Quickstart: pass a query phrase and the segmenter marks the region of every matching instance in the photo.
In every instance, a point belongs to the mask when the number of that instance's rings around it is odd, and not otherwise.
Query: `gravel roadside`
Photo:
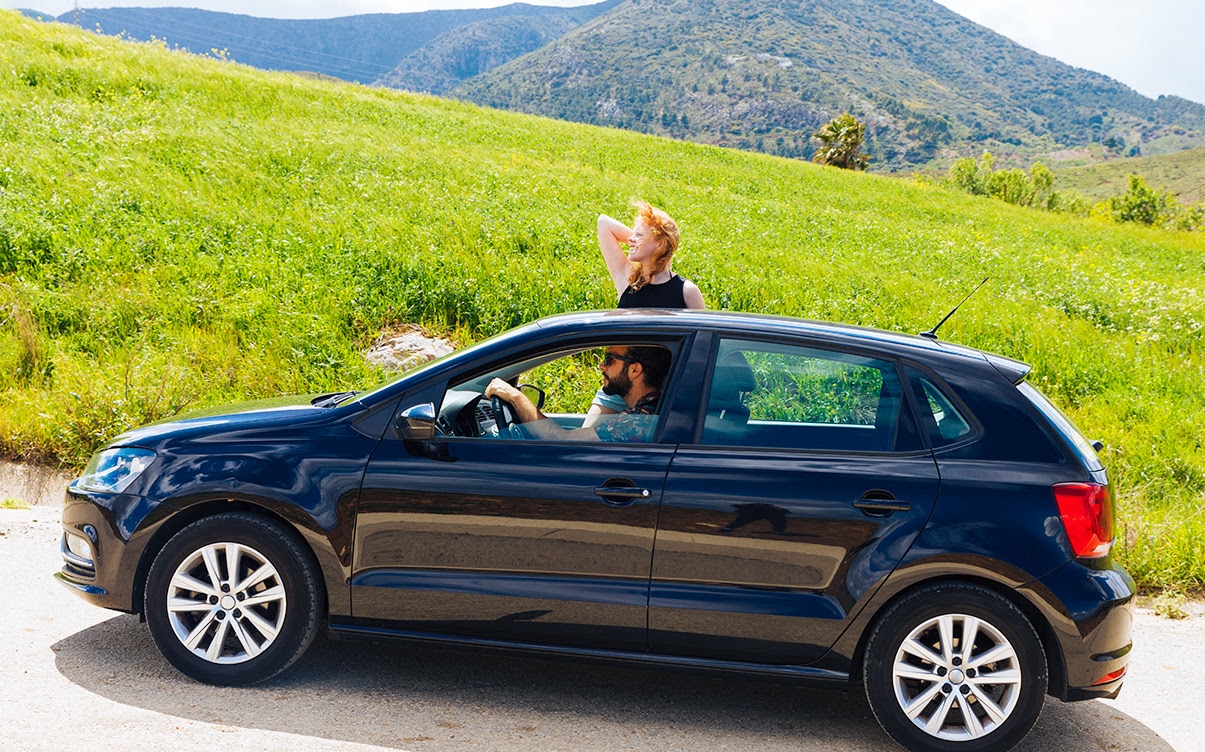
[[[0,633],[7,636],[4,662],[0,662],[0,750],[212,750],[219,744],[258,750],[500,750],[779,750],[835,752],[894,748],[860,699],[842,693],[761,683],[412,648],[319,641],[294,668],[266,685],[243,689],[208,687],[179,676],[156,652],[144,624],[135,617],[96,609],[69,593],[51,577],[58,568],[59,504],[45,495],[30,509],[0,509]],[[1205,692],[1193,669],[1205,664],[1205,604],[1189,603],[1190,618],[1174,622],[1138,608],[1131,672],[1118,700],[1066,704],[1049,699],[1035,729],[1017,750],[1205,752],[1205,740],[1195,726]],[[27,498],[5,491],[14,484],[0,472],[0,498]]]

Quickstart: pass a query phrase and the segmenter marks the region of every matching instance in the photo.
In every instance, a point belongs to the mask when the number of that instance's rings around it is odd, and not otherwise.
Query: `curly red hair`
[[[634,203],[637,212],[635,222],[643,221],[648,232],[658,241],[659,249],[646,263],[631,262],[628,282],[633,290],[638,290],[649,283],[654,276],[666,268],[680,243],[680,234],[678,225],[667,213],[646,202],[640,201]]]

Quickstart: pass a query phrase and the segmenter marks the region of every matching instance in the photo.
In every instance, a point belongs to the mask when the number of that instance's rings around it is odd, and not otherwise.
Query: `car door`
[[[353,612],[356,622],[369,627],[505,641],[646,651],[647,597],[656,515],[674,446],[647,441],[628,442],[536,440],[516,434],[513,438],[453,436],[427,443],[421,452],[390,434],[368,463],[359,504],[352,581]],[[450,403],[474,389],[483,390],[489,374],[467,385],[448,380],[453,388],[435,399]],[[556,380],[577,370],[590,371],[585,406],[598,383],[596,366],[557,369]],[[562,423],[582,422],[581,414],[561,412],[554,417]],[[572,346],[571,356],[587,347],[598,349],[605,343],[593,342]],[[488,403],[470,400],[465,410],[486,411]],[[445,412],[440,420],[463,420]],[[492,371],[511,373],[502,365]]]
[[[855,602],[894,567],[926,521],[938,492],[938,474],[931,453],[922,447],[895,362],[886,358],[777,341],[721,338],[714,349],[704,418],[697,443],[680,447],[670,467],[655,544],[650,595],[650,650],[659,653],[775,664],[805,664],[822,656],[849,622]]]

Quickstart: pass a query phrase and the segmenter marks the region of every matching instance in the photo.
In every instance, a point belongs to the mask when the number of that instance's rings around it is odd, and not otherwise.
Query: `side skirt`
[[[533,658],[562,660],[658,670],[674,670],[723,676],[760,679],[832,689],[849,689],[850,675],[845,672],[809,667],[751,663],[659,654],[595,649],[472,638],[342,623],[329,623],[330,639],[368,642],[413,643],[474,652],[517,655]]]

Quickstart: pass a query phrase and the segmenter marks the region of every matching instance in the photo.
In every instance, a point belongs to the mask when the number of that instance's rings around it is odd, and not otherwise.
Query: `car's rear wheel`
[[[980,752],[1010,749],[1027,734],[1040,714],[1047,686],[1047,665],[1038,634],[1023,613],[1013,604],[987,588],[968,583],[948,583],[925,587],[906,596],[887,610],[874,628],[865,653],[864,682],[869,703],[880,724],[898,742],[909,750]]]
[[[158,649],[172,665],[189,676],[208,684],[243,685],[266,680],[287,668],[302,655],[317,634],[321,598],[314,565],[299,539],[280,524],[250,513],[222,513],[194,522],[172,537],[156,557],[148,575],[145,598],[145,616]]]

